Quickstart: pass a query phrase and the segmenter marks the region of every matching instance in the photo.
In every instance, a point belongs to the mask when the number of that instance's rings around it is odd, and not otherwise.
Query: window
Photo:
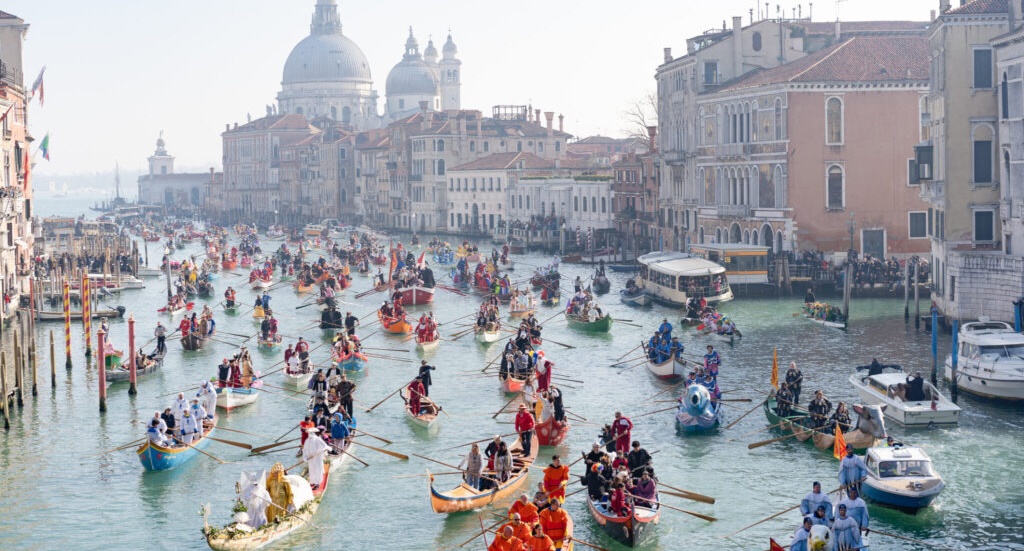
[[[827,175],[827,188],[826,192],[827,196],[827,209],[832,210],[840,210],[844,208],[844,172],[842,167],[837,165],[833,165],[828,168]]]
[[[783,139],[784,133],[783,129],[782,106],[781,99],[776,99],[774,107],[774,118],[775,140],[778,141]]]
[[[501,191],[501,180],[500,176],[497,180],[497,187],[496,191]]]
[[[449,179],[449,191],[454,191],[454,179]]]
[[[483,143],[483,150],[484,152],[488,152],[489,150],[489,142],[485,141]]]
[[[977,243],[980,242],[992,242],[994,239],[994,210],[974,210],[974,236],[973,241]]]
[[[579,199],[578,197],[574,197],[574,212],[578,212],[579,210]]]
[[[1001,91],[1000,90],[1001,113],[1001,117],[1005,119],[1009,118],[1009,108],[1008,83],[1007,74],[1004,72],[1002,76]]]
[[[517,141],[517,145],[516,143],[517,148],[517,152],[522,152],[523,147],[521,141]]]
[[[399,99],[398,101],[398,105],[399,109],[403,109],[405,108],[405,104],[404,99]]]
[[[555,150],[556,152],[560,152],[561,150],[561,142],[556,141],[555,144]]]
[[[830,97],[826,103],[826,145],[841,145],[843,142],[843,104],[841,99],[837,97]]]
[[[471,152],[475,152],[476,148],[475,145],[475,141],[470,141],[469,146],[469,151]]]
[[[704,85],[714,85],[718,83],[718,79],[717,62],[713,61],[706,61],[704,64]]]
[[[909,239],[921,239],[927,237],[927,221],[928,213],[923,211],[921,212],[909,212]]]
[[[583,204],[583,212],[587,212],[587,201],[585,197],[582,202]]]
[[[596,197],[592,197],[591,200],[591,212],[597,212],[597,202]]]
[[[762,47],[762,36],[760,32],[754,32],[752,35],[752,47],[755,52],[761,51]]]
[[[973,88],[978,89],[993,88],[993,82],[992,51],[988,48],[977,48],[973,50]]]
[[[443,140],[438,140],[437,145],[437,151],[442,152],[446,151],[445,150],[445,141]]]
[[[992,176],[993,172],[992,165],[992,157],[993,153],[991,140],[979,139],[975,139],[973,143],[973,160],[974,164],[973,173],[973,182],[976,184],[987,184],[992,183]]]
[[[606,213],[606,209],[607,205],[605,196],[604,198],[603,196],[601,199],[601,213]]]
[[[437,161],[437,174],[440,175],[444,175],[446,172],[446,167],[445,160],[442,159]]]

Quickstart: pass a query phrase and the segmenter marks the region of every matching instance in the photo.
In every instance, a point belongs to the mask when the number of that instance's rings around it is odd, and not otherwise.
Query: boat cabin
[[[768,261],[769,247],[756,246],[734,243],[728,244],[707,244],[691,245],[690,250],[692,254],[722,265],[725,269],[730,282],[734,284],[768,284]]]
[[[684,306],[689,298],[704,298],[709,303],[727,302],[734,298],[724,267],[710,260],[685,253],[675,252],[652,252],[637,258],[641,266],[637,283],[644,286],[647,293],[653,300],[672,306]]]
[[[867,454],[865,462],[867,469],[875,476],[879,478],[930,477],[935,476],[930,458],[920,448],[895,446],[893,447],[885,447],[871,448]]]

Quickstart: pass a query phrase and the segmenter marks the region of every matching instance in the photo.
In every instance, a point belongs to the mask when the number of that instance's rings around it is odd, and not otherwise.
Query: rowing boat
[[[259,394],[257,389],[240,387],[225,387],[216,389],[217,395],[216,406],[230,412],[231,410],[254,403],[258,398]]]
[[[200,453],[196,450],[203,448],[209,444],[210,438],[216,429],[217,416],[215,415],[208,425],[204,422],[204,433],[199,439],[195,440],[189,445],[184,445],[172,447],[159,446],[148,439],[137,450],[138,459],[147,471],[160,471],[172,469],[186,462]]]
[[[774,396],[763,403],[764,412],[770,425],[774,426],[778,425],[777,430],[787,434],[795,434],[794,438],[800,441],[810,441],[819,449],[833,449],[835,436],[809,427],[804,424],[808,418],[806,413],[795,413],[784,418],[777,414],[777,402]],[[865,450],[879,443],[879,438],[870,433],[859,429],[855,429],[843,434],[846,444],[856,450]],[[862,406],[864,410],[872,409],[877,410],[876,426],[880,426],[881,434],[885,435],[880,406],[874,406]],[[858,418],[858,425],[862,419]]]
[[[595,320],[591,320],[577,315],[566,313],[565,317],[567,321],[568,327],[582,331],[593,332],[609,332],[612,325],[612,318],[610,314],[605,314],[601,317]]]
[[[197,334],[192,334],[188,335],[183,335],[181,339],[180,339],[184,350],[193,351],[201,350],[207,339],[205,336]]]
[[[682,380],[686,372],[686,368],[682,362],[670,357],[666,361],[658,363],[649,359],[646,362],[647,371],[660,380],[671,383],[678,382]]]
[[[476,331],[476,337],[479,342],[487,344],[495,342],[502,338],[500,328],[497,328],[493,331],[477,328]]]
[[[435,289],[432,287],[426,287],[418,285],[414,285],[409,287],[403,287],[397,290],[401,293],[402,299],[402,304],[407,305],[421,305],[430,303],[433,301]]]
[[[621,516],[609,510],[609,502],[588,499],[587,503],[590,514],[605,533],[613,539],[629,547],[639,547],[647,540],[653,531],[653,527],[660,522],[660,510],[657,504],[647,507],[631,505],[629,516]]]
[[[527,457],[522,457],[522,447],[518,438],[510,449],[513,456],[513,469],[509,479],[498,484],[496,488],[489,488],[485,490],[478,490],[462,482],[456,487],[447,491],[442,491],[435,488],[433,475],[430,479],[430,498],[432,510],[437,513],[453,513],[477,509],[496,502],[505,502],[510,501],[517,491],[525,482],[529,473],[529,467],[535,461],[540,446],[534,434],[531,449],[531,455]],[[483,475],[493,480],[496,475],[492,470]]]
[[[337,359],[336,364],[338,367],[347,371],[362,371],[368,361],[368,357],[363,352],[355,352]]]
[[[542,412],[541,417],[544,421],[538,421],[535,428],[540,446],[558,446],[565,440],[571,427],[567,420],[557,421],[553,414],[547,415]]]
[[[439,406],[429,398],[425,396],[421,396],[420,401],[420,410],[419,414],[413,414],[411,406],[409,402],[409,393],[407,388],[403,388],[400,392],[401,397],[405,403],[404,408],[406,414],[406,418],[415,425],[425,428],[430,428],[438,420]]]
[[[126,308],[122,306],[118,306],[117,309],[110,309],[94,310],[91,314],[91,318],[115,318],[122,317]],[[64,316],[63,311],[36,311],[37,321],[64,321]],[[70,316],[72,320],[81,320],[83,316],[83,312],[80,310],[70,312]]]
[[[251,288],[255,290],[265,290],[270,288],[273,283],[272,279],[254,278],[250,283]]]
[[[390,317],[384,317],[382,313],[378,310],[377,314],[380,322],[385,331],[394,334],[408,334],[412,332],[412,326],[406,319],[404,315],[400,318]]]
[[[680,405],[675,418],[677,429],[681,432],[687,433],[692,432],[709,432],[717,429],[721,422],[722,412],[721,402],[712,400],[709,390],[701,384],[690,384],[685,395],[680,401]]]
[[[283,386],[293,388],[300,390],[306,390],[309,381],[312,377],[312,372],[310,371],[293,373],[287,369],[282,370],[285,381]]]
[[[426,353],[435,350],[439,347],[441,340],[436,331],[435,331],[433,340],[423,340],[418,334],[416,338],[416,350]]]
[[[122,382],[130,380],[130,372],[127,366],[122,364],[114,369],[107,369],[105,376],[108,383]],[[162,367],[164,357],[166,350],[164,352],[154,355],[153,361],[144,367],[136,369],[136,378],[141,377],[152,373],[158,370]]]
[[[509,376],[499,378],[503,392],[513,394],[522,392],[527,380],[518,378],[508,375]]]

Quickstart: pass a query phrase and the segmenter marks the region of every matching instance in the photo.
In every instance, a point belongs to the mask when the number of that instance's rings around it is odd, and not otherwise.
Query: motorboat
[[[911,427],[923,427],[937,425],[957,425],[961,409],[940,393],[936,387],[927,381],[923,381],[923,396],[908,396],[908,390],[903,389],[907,382],[906,373],[900,372],[885,372],[865,375],[861,373],[853,373],[849,379],[861,399],[868,404],[884,405],[883,414],[901,425]]]
[[[944,489],[944,481],[933,469],[930,457],[920,447],[895,445],[891,447],[872,447],[867,450],[865,461],[868,473],[867,477],[861,485],[864,496],[871,501],[905,510],[915,511],[929,506]]]
[[[1010,400],[1024,400],[1024,335],[1005,322],[995,322],[984,320],[977,322],[970,322],[963,325],[955,337],[958,342],[955,352],[956,357],[948,356],[945,362],[944,378],[951,381],[955,378],[957,387],[963,391],[983,397]]]

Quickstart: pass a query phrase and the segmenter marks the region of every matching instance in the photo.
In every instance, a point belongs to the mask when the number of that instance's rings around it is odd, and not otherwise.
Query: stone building
[[[916,150],[916,163],[923,196],[930,204],[927,227],[931,242],[933,304],[948,318],[971,319],[986,315],[997,319],[1014,319],[1012,302],[1024,294],[1024,248],[1019,238],[1023,176],[1017,166],[1021,159],[1021,100],[1021,48],[1019,44],[1021,5],[1015,0],[975,0],[953,8],[948,0],[940,0],[940,14],[931,26],[930,41],[932,80],[926,102],[929,130]]]
[[[2,135],[0,139],[0,152],[3,162],[0,172],[0,296],[10,298],[11,310],[0,302],[0,319],[11,314],[18,303],[19,296],[28,293],[34,239],[32,230],[33,198],[30,145],[33,139],[28,130],[29,112],[28,106],[29,100],[24,80],[23,45],[29,26],[24,20],[5,12],[0,12],[0,114],[2,118]]]
[[[169,154],[162,133],[157,141],[154,153],[148,159],[148,173],[138,177],[138,202],[146,204],[181,208],[186,207],[200,208],[205,204],[212,179],[222,178],[222,173],[213,172],[187,173],[177,173],[174,169],[175,157]]]

